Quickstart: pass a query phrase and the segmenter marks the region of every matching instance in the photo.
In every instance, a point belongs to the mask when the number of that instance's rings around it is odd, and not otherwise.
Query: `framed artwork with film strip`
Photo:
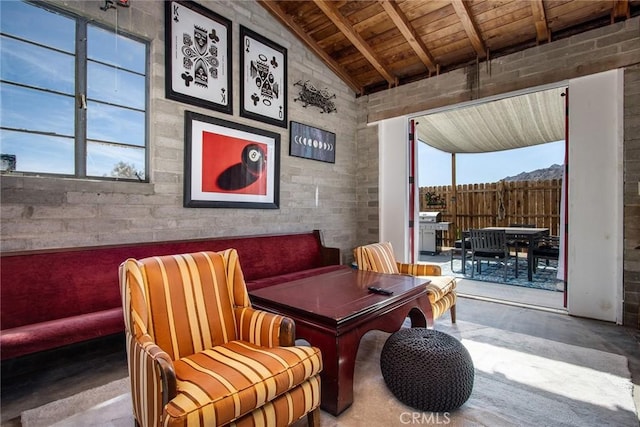
[[[335,163],[335,154],[336,136],[334,133],[310,126],[293,121],[290,121],[290,150],[289,155],[299,157],[332,163]]]
[[[191,1],[166,1],[165,6],[165,87],[165,94],[167,98],[207,108],[229,114],[233,114],[232,99],[232,25],[231,21]]]
[[[248,208],[279,209],[280,151],[280,134],[188,111],[185,112],[184,207]]]

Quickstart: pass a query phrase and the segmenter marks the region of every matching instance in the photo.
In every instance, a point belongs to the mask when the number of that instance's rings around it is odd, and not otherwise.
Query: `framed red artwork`
[[[248,208],[275,209],[279,208],[279,175],[280,135],[275,133],[189,111],[185,111],[185,152],[184,207]]]

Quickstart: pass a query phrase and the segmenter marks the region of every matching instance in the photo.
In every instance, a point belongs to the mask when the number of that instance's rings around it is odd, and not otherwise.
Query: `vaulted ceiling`
[[[257,0],[260,4],[282,23],[325,62],[335,73],[360,96],[411,82],[542,44],[640,15],[640,0],[354,0],[284,0]]]

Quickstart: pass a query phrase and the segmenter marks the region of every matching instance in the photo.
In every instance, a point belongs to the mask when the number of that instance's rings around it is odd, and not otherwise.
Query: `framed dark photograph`
[[[231,21],[191,1],[166,1],[165,6],[165,43],[166,81],[165,94],[167,98],[207,108],[229,114],[233,114],[232,99],[232,25]]]
[[[273,42],[241,25],[240,30],[240,66],[241,70],[240,83],[240,116],[249,118],[282,127],[287,128],[287,50]]]
[[[335,163],[335,150],[336,136],[334,133],[300,123],[292,121],[290,123],[290,148],[289,155],[299,157],[332,163]]]
[[[185,148],[184,207],[248,208],[273,209],[279,208],[280,153],[280,134],[192,112],[185,111]]]

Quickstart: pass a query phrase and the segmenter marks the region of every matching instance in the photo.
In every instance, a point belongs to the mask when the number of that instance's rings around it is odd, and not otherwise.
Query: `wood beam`
[[[287,15],[277,3],[276,1],[270,1],[258,0],[258,3],[268,11],[286,27],[290,30],[304,43],[340,78],[357,94],[360,95],[364,93],[364,87],[352,78],[344,68],[322,49],[319,45],[300,25],[295,22],[291,16]]]
[[[628,0],[613,0],[613,5],[611,13],[611,23],[630,18],[630,8]]]
[[[472,18],[469,8],[466,2],[462,0],[451,0],[451,3],[458,17],[459,18],[466,33],[479,58],[482,59],[486,58],[487,50],[476,25]]]
[[[405,15],[394,0],[380,0],[379,2],[401,33],[405,38],[416,54],[431,73],[436,72],[437,68],[434,59],[425,45]]]
[[[334,2],[323,0],[314,0],[315,3],[333,23],[362,54],[377,71],[383,76],[390,86],[398,86],[398,79],[381,61],[368,43],[352,28],[351,24],[338,10]]]
[[[539,44],[551,41],[551,33],[547,23],[546,14],[543,2],[543,0],[531,0],[531,6],[537,37],[537,43]]]

